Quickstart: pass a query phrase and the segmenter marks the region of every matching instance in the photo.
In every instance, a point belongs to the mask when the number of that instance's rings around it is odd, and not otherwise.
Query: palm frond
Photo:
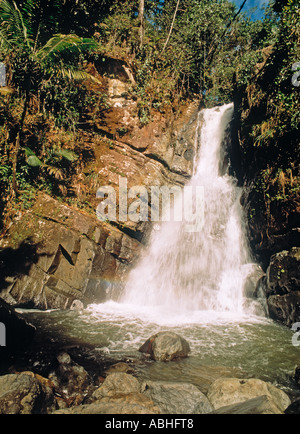
[[[74,67],[70,67],[62,66],[57,70],[57,74],[62,76],[62,77],[66,78],[71,81],[81,81],[90,80],[98,84],[102,84],[101,83],[97,78],[90,74],[85,71],[78,69],[74,69]]]
[[[12,46],[16,47],[26,46],[30,49],[32,45],[32,41],[30,33],[29,15],[30,15],[29,9],[27,9],[27,14],[21,12],[18,7],[14,1],[4,0],[0,0],[0,22],[1,26],[0,39],[2,47],[5,46]]]
[[[64,180],[65,176],[64,172],[62,168],[59,168],[54,166],[48,165],[44,165],[44,167],[50,176],[53,176],[56,180],[60,181]]]
[[[66,149],[59,149],[55,151],[55,154],[62,158],[63,158],[70,162],[74,161],[79,158],[78,157],[73,151]]]
[[[52,37],[37,53],[37,57],[42,61],[43,61],[50,57],[59,57],[65,54],[66,52],[76,54],[78,55],[85,51],[92,50],[96,49],[97,44],[94,40],[86,38],[81,38],[76,35],[72,34],[65,35],[61,34],[57,34]]]

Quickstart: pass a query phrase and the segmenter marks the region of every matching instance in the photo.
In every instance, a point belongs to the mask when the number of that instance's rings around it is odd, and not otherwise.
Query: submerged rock
[[[134,372],[134,371],[127,363],[121,362],[119,362],[109,367],[105,372],[105,373],[107,376],[114,373],[120,373],[133,374]]]
[[[157,361],[170,361],[181,358],[186,358],[190,352],[190,347],[188,342],[180,336],[172,332],[161,332],[154,335],[143,344],[139,351],[143,353],[149,354],[151,358]]]

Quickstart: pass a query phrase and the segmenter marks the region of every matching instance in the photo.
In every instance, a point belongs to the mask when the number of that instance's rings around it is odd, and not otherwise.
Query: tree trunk
[[[26,92],[25,100],[19,126],[18,132],[16,138],[14,150],[13,160],[12,177],[12,185],[14,193],[16,194],[18,193],[17,176],[17,165],[19,152],[21,144],[21,137],[26,116],[29,102],[29,92]]]
[[[175,11],[172,22],[168,36],[162,51],[162,53],[164,52],[169,42],[171,35],[173,31],[174,26],[177,14],[179,8],[180,0],[177,1],[177,2]]]
[[[140,42],[140,47],[141,49],[143,48],[145,29],[145,21],[144,14],[145,4],[145,0],[139,0],[139,16],[140,26],[139,30]]]

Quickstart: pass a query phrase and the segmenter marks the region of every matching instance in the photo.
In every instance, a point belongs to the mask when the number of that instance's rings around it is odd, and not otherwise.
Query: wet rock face
[[[300,321],[300,248],[295,247],[288,251],[284,251],[272,256],[270,265],[267,272],[266,293],[268,300],[269,313],[272,318],[281,322],[291,327],[295,323]]]
[[[74,301],[85,304],[104,301],[106,297],[117,296],[122,286],[123,279],[129,265],[137,256],[141,247],[141,243],[107,224],[101,224],[94,218],[79,212],[59,203],[55,200],[46,195],[41,194],[33,208],[11,227],[7,237],[2,242],[2,258],[11,264],[7,268],[7,276],[4,269],[4,276],[1,296],[12,304],[22,305],[44,309],[66,309],[74,307]],[[14,240],[26,234],[30,246],[35,248],[34,262],[32,257],[22,259],[18,257],[19,246],[10,247]],[[22,273],[14,272],[14,264],[16,257],[29,263],[25,267],[21,267]],[[6,250],[10,252],[9,258],[4,255]]]
[[[272,257],[270,265],[268,269],[267,275],[268,295],[284,295],[292,292],[296,292],[300,291],[300,248],[295,247],[289,251],[284,251],[277,254]]]
[[[273,201],[270,206],[269,217],[268,215],[260,192],[256,192],[254,184],[250,184],[244,191],[243,204],[248,216],[249,240],[252,248],[260,262],[267,268],[272,256],[284,250],[289,250],[294,247],[300,247],[300,210],[294,208],[298,206],[293,203],[287,202],[285,207],[281,206]]]

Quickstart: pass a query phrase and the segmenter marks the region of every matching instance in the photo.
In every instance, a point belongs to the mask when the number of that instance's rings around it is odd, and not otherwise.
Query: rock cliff
[[[292,106],[279,104],[280,97],[285,94],[292,100],[298,93],[297,89],[293,88],[290,78],[285,80],[281,87],[273,85],[278,80],[283,78],[284,73],[278,78],[278,70],[273,65],[281,65],[281,52],[270,46],[263,50],[265,61],[257,65],[255,74],[243,88],[237,84],[235,95],[235,118],[233,128],[234,139],[232,149],[233,155],[238,168],[237,174],[244,191],[242,200],[248,220],[249,240],[255,257],[267,274],[263,284],[268,303],[269,312],[272,318],[289,326],[300,320],[299,287],[300,268],[298,259],[300,244],[299,157],[299,135],[296,124],[287,121],[288,117],[297,116]]]
[[[127,274],[147,240],[147,236],[151,228],[151,222],[101,222],[97,220],[96,209],[99,202],[96,198],[96,185],[87,186],[90,202],[95,211],[93,215],[65,204],[55,198],[40,192],[31,210],[18,214],[0,242],[0,263],[2,274],[0,285],[0,296],[13,305],[29,306],[44,309],[64,309],[83,304],[102,302],[109,298],[117,299]],[[187,104],[178,115],[154,113],[148,124],[142,127],[138,115],[137,101],[130,97],[130,91],[134,78],[129,66],[125,62],[115,59],[106,59],[105,69],[96,66],[93,72],[106,90],[109,107],[100,119],[95,119],[94,133],[82,132],[83,140],[86,140],[86,149],[94,155],[85,168],[86,173],[97,176],[100,181],[98,186],[110,186],[114,188],[118,197],[119,179],[126,179],[129,188],[138,185],[146,187],[168,185],[184,185],[192,174],[198,110],[198,102]]]

